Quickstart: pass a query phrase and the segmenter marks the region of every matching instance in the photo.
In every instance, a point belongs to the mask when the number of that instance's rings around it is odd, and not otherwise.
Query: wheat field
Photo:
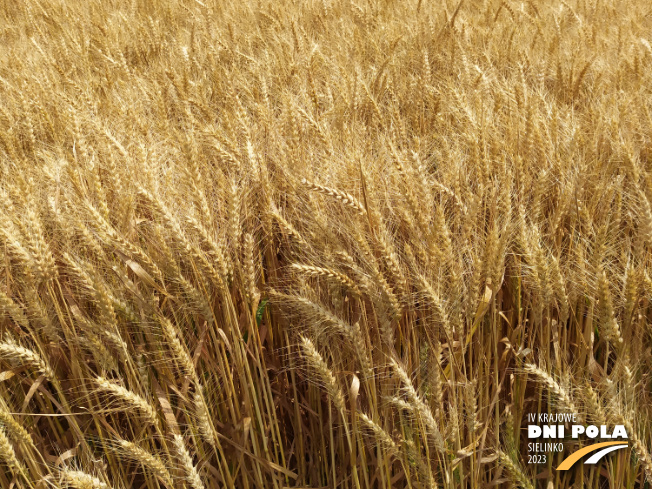
[[[652,483],[652,6],[643,0],[500,1],[496,0],[323,0],[291,1],[3,0],[0,13],[0,487],[33,489],[402,488],[650,488]],[[629,445],[594,464],[555,470],[564,457],[593,440],[566,438],[564,453],[548,453],[544,463],[530,463],[526,425],[530,413],[575,413],[579,424],[625,427]]]

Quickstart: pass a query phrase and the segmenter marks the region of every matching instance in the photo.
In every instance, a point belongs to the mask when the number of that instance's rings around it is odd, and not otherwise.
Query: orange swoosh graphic
[[[595,451],[605,447],[616,445],[622,445],[626,443],[622,441],[617,442],[604,442],[591,445],[583,448],[575,452],[566,458],[557,468],[557,470],[565,471],[571,468],[579,459],[588,454]]]

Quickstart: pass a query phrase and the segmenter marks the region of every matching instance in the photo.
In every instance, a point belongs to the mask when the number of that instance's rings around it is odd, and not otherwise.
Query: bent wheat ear
[[[618,416],[619,421],[625,426],[626,430],[633,442],[633,448],[637,455],[640,463],[645,473],[648,482],[652,483],[652,456],[634,428],[633,424],[621,416]]]
[[[393,455],[398,455],[398,447],[396,443],[387,432],[364,413],[359,413],[359,418],[363,423],[375,436],[378,442]]]
[[[210,415],[205,401],[204,390],[201,385],[196,385],[196,391],[193,397],[193,402],[195,410],[195,414],[199,427],[200,433],[205,442],[214,447],[216,446],[216,438],[214,434],[214,430],[211,424]]]
[[[440,453],[445,454],[446,448],[444,440],[438,425],[430,408],[418,394],[412,382],[402,366],[401,366],[393,359],[389,362],[403,384],[406,393],[410,403],[403,403],[402,406],[411,411],[420,415],[423,419],[435,442],[435,446]]]
[[[523,471],[520,465],[516,462],[508,455],[502,451],[498,451],[497,453],[499,461],[518,482],[520,486],[524,489],[534,489],[534,486],[530,480]]]
[[[314,266],[295,263],[291,267],[305,274],[313,276],[322,276],[334,280],[352,291],[356,296],[360,296],[361,292],[357,285],[349,277],[344,274],[328,268]]]
[[[362,215],[366,215],[366,211],[364,207],[355,197],[345,192],[308,181],[304,178],[301,183],[311,190],[334,198],[342,203],[342,204],[355,210]]]
[[[6,358],[14,361],[34,368],[45,376],[48,380],[52,381],[56,380],[54,372],[47,363],[40,355],[28,349],[17,344],[13,339],[9,338],[0,344],[0,357]]]
[[[35,447],[34,442],[28,431],[16,420],[12,414],[6,411],[0,405],[0,425],[4,426],[11,438],[16,442],[29,447]]]
[[[150,423],[156,427],[159,427],[159,422],[156,412],[148,401],[135,393],[121,386],[102,377],[96,377],[95,382],[101,391],[108,393],[125,404],[133,407],[143,415]]]
[[[185,472],[187,481],[193,489],[205,489],[205,488],[198,471],[194,464],[190,454],[185,446],[183,437],[180,435],[175,435],[173,441],[183,469]]]
[[[103,482],[98,478],[86,473],[82,471],[65,469],[61,473],[62,479],[62,483],[69,487],[76,489],[112,489],[109,485]]]
[[[0,460],[4,461],[13,473],[18,474],[16,473],[24,472],[22,465],[18,460],[15,452],[4,430],[0,426]]]
[[[623,343],[623,339],[621,335],[620,328],[616,319],[614,316],[614,309],[606,273],[603,269],[600,275],[598,284],[599,292],[600,314],[601,326],[605,339],[615,344]]]
[[[274,206],[272,206],[269,213],[278,223],[282,230],[295,240],[301,245],[308,246],[308,242],[304,239],[300,232],[288,221],[283,217],[278,209]]]
[[[17,304],[8,296],[4,292],[0,291],[0,311],[7,314],[18,324],[24,328],[28,328],[28,321],[22,308],[22,307]]]
[[[244,256],[243,271],[245,288],[245,292],[250,303],[251,304],[256,304],[260,298],[260,292],[259,292],[256,284],[257,280],[256,268],[254,264],[254,257],[255,249],[253,236],[249,233],[244,234],[243,250]]]
[[[548,389],[557,399],[560,404],[570,413],[577,413],[579,412],[567,391],[560,386],[559,384],[549,373],[533,364],[525,364],[524,368],[527,373],[536,376],[545,384]]]
[[[300,345],[305,359],[314,371],[319,375],[320,379],[324,384],[329,395],[333,403],[338,410],[343,413],[345,410],[345,399],[334,375],[313,344],[308,338],[302,337]]]
[[[177,331],[171,322],[166,317],[161,317],[160,321],[165,335],[177,360],[185,374],[198,384],[197,375],[193,361],[186,347],[181,341],[177,335]]]
[[[157,456],[127,440],[120,439],[116,441],[117,446],[111,446],[112,450],[116,452],[118,456],[130,459],[139,462],[159,478],[169,489],[173,489],[173,480],[164,462]]]

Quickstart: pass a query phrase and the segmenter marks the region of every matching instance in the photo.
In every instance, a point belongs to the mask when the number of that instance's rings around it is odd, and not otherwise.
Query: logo
[[[587,454],[598,451],[583,463],[585,464],[595,464],[604,456],[611,452],[623,448],[625,448],[629,445],[619,442],[604,442],[598,443],[583,448],[575,452],[566,458],[557,468],[557,470],[562,471],[568,470],[579,460]]]
[[[529,463],[546,463],[548,452],[564,452],[564,441],[569,433],[571,440],[587,439],[620,439],[620,441],[601,441],[579,449],[567,456],[555,470],[565,471],[574,466],[579,460],[588,455],[593,454],[583,462],[589,465],[596,464],[606,455],[617,450],[628,447],[628,435],[623,425],[615,425],[612,430],[606,425],[589,425],[577,424],[577,413],[559,413],[555,414],[541,413],[535,414],[531,412],[528,416],[528,440],[551,440],[546,442],[532,441],[528,442]],[[570,431],[565,429],[570,425]],[[532,424],[536,422],[540,424]]]

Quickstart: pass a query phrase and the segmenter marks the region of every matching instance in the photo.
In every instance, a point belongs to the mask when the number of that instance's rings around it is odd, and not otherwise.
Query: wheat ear
[[[0,459],[3,460],[14,474],[20,473],[25,474],[25,469],[19,461],[7,435],[4,429],[0,427]]]
[[[570,413],[579,413],[567,391],[558,384],[549,373],[533,364],[525,364],[524,368],[527,373],[536,376],[545,384],[547,388],[557,399],[560,404]]]
[[[302,352],[308,363],[318,375],[324,384],[331,399],[336,408],[343,414],[345,410],[345,399],[335,377],[322,357],[315,347],[311,340],[305,337],[301,337],[301,344]]]
[[[26,348],[18,345],[13,339],[9,338],[0,344],[0,357],[6,358],[34,368],[45,376],[48,380],[53,381],[55,380],[55,376],[54,372],[44,359],[42,359],[40,355]]]
[[[357,296],[362,295],[360,290],[353,280],[344,274],[328,268],[295,263],[291,267],[307,275],[316,276],[321,276],[335,281],[352,291]]]
[[[122,439],[116,440],[117,444],[113,449],[119,456],[131,459],[140,462],[143,466],[147,468],[163,482],[170,489],[173,487],[173,480],[164,462],[157,456],[129,441]]]
[[[192,457],[185,446],[184,441],[182,436],[177,434],[178,435],[174,435],[174,443],[177,453],[182,464],[183,468],[186,473],[186,479],[187,481],[193,489],[204,489],[204,485],[197,469],[193,463]]]
[[[157,427],[159,423],[157,415],[150,402],[131,391],[102,377],[96,377],[95,382],[99,387],[100,390],[108,393],[127,404],[134,407],[143,414],[150,423]]]
[[[505,452],[498,450],[497,453],[500,462],[507,470],[510,474],[523,489],[535,489],[532,483],[519,465],[508,455]]]
[[[103,482],[98,478],[81,471],[64,469],[61,473],[63,481],[62,481],[66,486],[78,489],[110,489],[110,486]]]
[[[405,370],[396,361],[392,359],[391,364],[394,370],[403,384],[407,396],[411,403],[401,403],[402,406],[410,411],[418,413],[423,419],[435,442],[435,446],[440,453],[445,454],[446,450],[445,443],[435,419],[430,408],[418,394]]]
[[[362,204],[354,197],[348,193],[312,182],[311,182],[304,178],[301,183],[311,190],[334,198],[342,203],[342,204],[355,210],[362,215],[366,215],[366,211]]]

